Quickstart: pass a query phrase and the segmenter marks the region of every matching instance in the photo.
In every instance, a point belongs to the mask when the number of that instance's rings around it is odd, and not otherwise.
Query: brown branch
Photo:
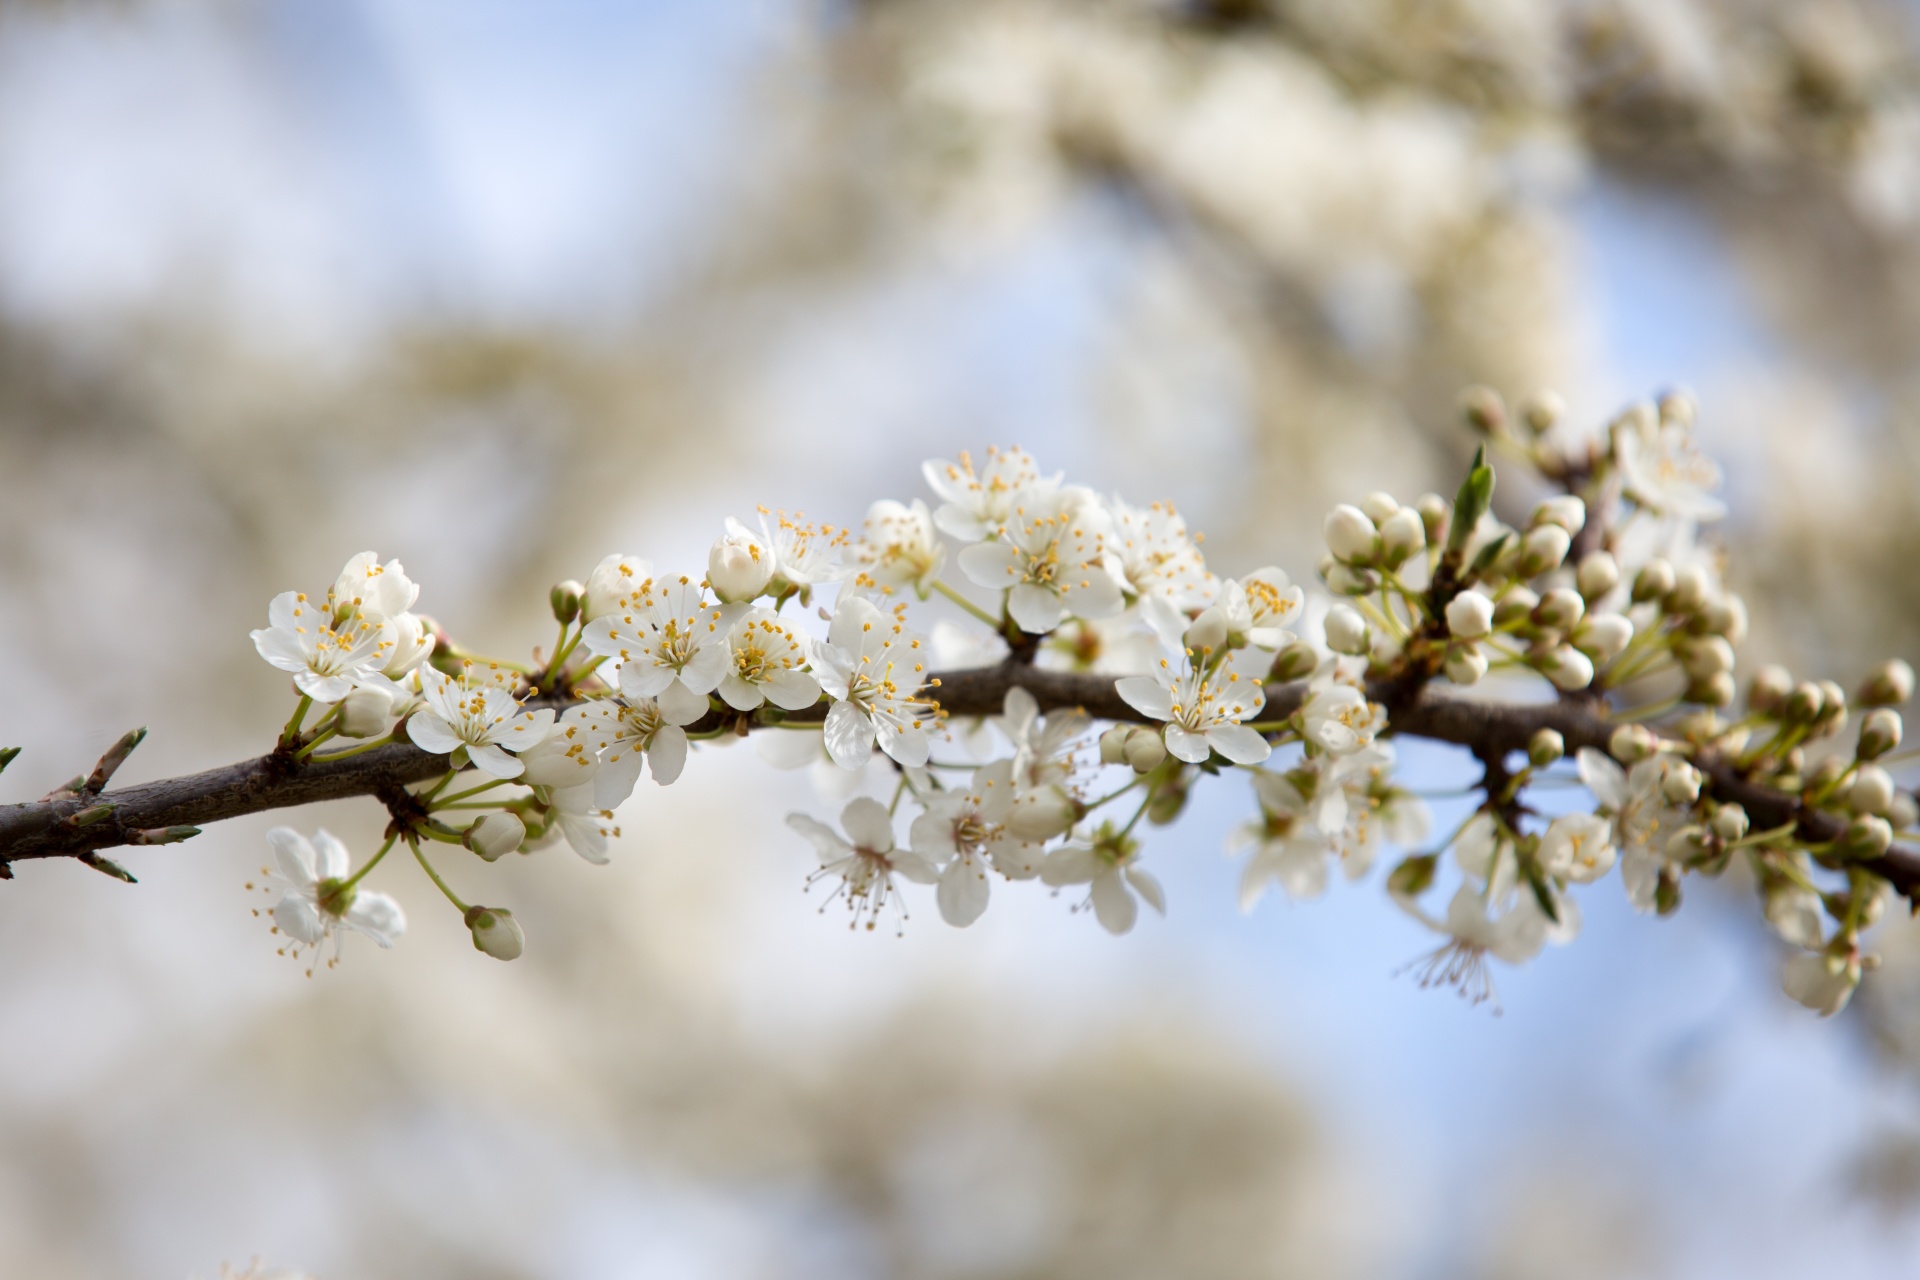
[[[338,761],[300,761],[285,751],[188,776],[103,792],[65,791],[33,803],[0,806],[0,866],[38,858],[69,857],[91,862],[98,849],[171,842],[181,830],[243,815],[357,796],[386,796],[445,772],[448,759],[399,741]],[[1484,761],[1525,749],[1539,728],[1558,730],[1570,753],[1586,746],[1604,751],[1615,726],[1590,702],[1497,703],[1424,688],[1409,696],[1383,682],[1369,692],[1377,700],[1398,699],[1391,712],[1391,732],[1467,747]],[[1136,722],[1145,719],[1116,694],[1113,679],[1009,663],[941,674],[931,690],[950,717],[998,715],[1010,688],[1022,687],[1045,709],[1079,707],[1098,719]],[[1846,824],[1836,816],[1806,808],[1797,797],[1743,779],[1726,758],[1711,756],[1698,760],[1717,799],[1743,804],[1757,828],[1796,822],[1800,837],[1815,844],[1838,838]],[[1863,866],[1891,882],[1908,899],[1920,902],[1920,852],[1897,848]],[[1303,682],[1269,686],[1263,720],[1284,720],[1299,708],[1307,690]],[[714,713],[688,729],[696,734],[738,728],[739,713]],[[787,716],[788,723],[822,720],[825,704]]]

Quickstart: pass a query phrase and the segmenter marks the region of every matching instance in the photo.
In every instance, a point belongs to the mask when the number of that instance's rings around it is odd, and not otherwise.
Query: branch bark
[[[152,842],[155,829],[190,827],[254,813],[352,797],[392,795],[396,789],[436,777],[448,768],[448,758],[396,741],[345,760],[312,762],[281,752],[187,776],[106,791],[57,792],[42,801],[0,807],[0,870],[15,862],[65,856],[89,862],[99,849]],[[1559,731],[1570,753],[1585,746],[1604,751],[1615,725],[1588,702],[1502,703],[1461,696],[1426,687],[1407,697],[1402,689],[1382,683],[1371,695],[1390,706],[1390,732],[1463,746],[1480,755],[1524,750],[1539,728]],[[1007,691],[1017,686],[1030,692],[1042,709],[1081,707],[1097,719],[1137,723],[1145,719],[1118,696],[1111,678],[1009,664],[939,674],[933,692],[949,715],[962,718],[1000,714]],[[1718,800],[1742,803],[1757,828],[1793,822],[1808,842],[1833,841],[1845,828],[1839,817],[1806,808],[1798,797],[1741,778],[1729,760],[1711,756],[1697,760]],[[1864,865],[1920,907],[1920,852],[1897,847]],[[1263,720],[1285,719],[1298,709],[1306,694],[1304,681],[1269,686]],[[737,729],[750,723],[740,714],[712,713],[689,731]],[[825,715],[825,704],[788,716],[788,721],[815,722]]]

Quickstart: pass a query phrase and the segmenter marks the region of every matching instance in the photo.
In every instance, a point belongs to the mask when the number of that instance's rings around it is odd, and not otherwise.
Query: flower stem
[[[307,713],[313,704],[311,695],[302,694],[301,698],[280,736],[280,740],[283,745],[289,745],[296,740]]]
[[[345,759],[368,752],[398,740],[391,733],[353,747],[334,752],[312,756],[311,761],[315,763],[324,763]]]
[[[1140,775],[1120,788],[1106,795],[1088,803],[1086,807],[1089,812],[1117,799],[1142,784],[1145,780],[1145,775]]]
[[[513,780],[507,779],[495,779],[488,782],[450,795],[432,806],[436,809],[449,807],[455,802],[463,800],[486,791],[506,784]]]
[[[949,586],[946,582],[936,580],[933,584],[933,589],[998,633],[1003,627],[1002,620],[996,618]]]
[[[338,731],[337,726],[330,726],[320,732],[305,745],[295,752],[295,759],[303,759],[307,757],[320,745],[337,735]]]
[[[359,870],[342,883],[342,888],[350,888],[356,884],[370,872],[384,857],[393,846],[398,838],[397,833],[388,836],[385,842],[371,859]]]
[[[415,857],[432,881],[456,908],[464,914],[471,908],[457,896],[426,859],[416,839],[409,838],[409,846]]]

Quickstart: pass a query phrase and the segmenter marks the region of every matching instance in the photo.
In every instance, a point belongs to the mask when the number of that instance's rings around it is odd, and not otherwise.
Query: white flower
[[[1014,781],[1019,788],[1026,789],[1067,783],[1073,771],[1072,751],[1076,742],[1086,733],[1092,722],[1086,712],[1078,708],[1056,710],[1042,717],[1033,694],[1016,685],[1005,696],[1002,715],[993,721],[1016,751],[1012,762]]]
[[[1794,954],[1783,963],[1782,988],[1790,998],[1824,1016],[1831,1016],[1845,1007],[1860,982],[1862,967],[1857,956],[1845,957],[1823,953]]]
[[[595,799],[596,787],[589,783],[552,789],[549,799],[549,818],[572,849],[584,860],[601,866],[608,862],[609,837],[619,836],[619,829],[612,825],[614,814],[612,809],[599,805]]]
[[[748,534],[730,532],[715,541],[709,553],[708,582],[717,597],[724,602],[752,601],[764,592],[774,574],[773,554],[756,538]]]
[[[1078,489],[1030,493],[1009,518],[999,538],[967,547],[959,555],[960,566],[972,581],[985,587],[1008,590],[1007,611],[1024,631],[1041,634],[1053,630],[1068,616],[1093,619],[1115,616],[1125,607],[1120,587],[1104,564],[1105,514]]]
[[[926,599],[945,562],[946,548],[937,537],[933,520],[924,502],[916,499],[910,506],[891,500],[875,501],[864,520],[865,535],[854,551],[858,562],[874,582],[890,586],[911,585],[921,598]]]
[[[1427,926],[1450,937],[1448,941],[1419,962],[1416,971],[1420,987],[1454,986],[1463,998],[1476,1005],[1495,997],[1492,979],[1486,963],[1488,955],[1512,965],[1521,965],[1538,955],[1547,941],[1567,942],[1577,930],[1577,916],[1570,899],[1560,898],[1555,904],[1562,917],[1558,927],[1542,912],[1530,889],[1516,893],[1507,909],[1492,912],[1481,891],[1471,883],[1463,883],[1452,898],[1444,921],[1435,920],[1415,907],[1408,908]]]
[[[1254,853],[1243,869],[1238,893],[1241,911],[1251,911],[1270,883],[1279,883],[1290,897],[1299,900],[1314,899],[1325,892],[1328,880],[1327,860],[1333,844],[1331,835],[1315,819],[1320,807],[1310,802],[1297,785],[1300,780],[1285,775],[1261,772],[1254,775],[1255,790],[1263,813],[1261,819],[1236,829],[1229,837],[1228,852],[1251,848]]]
[[[891,908],[902,926],[907,914],[894,879],[896,874],[915,883],[932,884],[939,877],[933,862],[921,853],[895,847],[892,823],[885,807],[869,797],[858,797],[848,803],[840,818],[847,838],[805,814],[789,814],[788,825],[815,843],[822,866],[807,878],[809,887],[820,880],[836,876],[840,882],[821,909],[844,896],[851,914],[850,929],[858,926],[864,918],[867,930],[874,930],[883,911]]]
[[[1202,764],[1215,750],[1235,764],[1257,764],[1268,758],[1272,747],[1259,733],[1241,722],[1257,714],[1266,705],[1256,660],[1247,659],[1245,651],[1236,651],[1211,671],[1195,668],[1193,654],[1183,655],[1177,667],[1163,657],[1154,675],[1117,680],[1116,693],[1147,718],[1168,721],[1164,734],[1168,751],[1183,761]]]
[[[584,621],[590,622],[615,610],[624,601],[649,587],[654,576],[652,565],[648,560],[614,553],[604,558],[590,574],[581,603],[581,615]]]
[[[1613,820],[1614,842],[1619,849],[1622,881],[1632,904],[1642,912],[1653,910],[1660,869],[1665,862],[1665,847],[1671,836],[1689,821],[1688,810],[1675,807],[1662,795],[1666,776],[1681,762],[1669,754],[1657,754],[1625,770],[1609,756],[1592,748],[1581,748],[1576,758],[1579,775],[1594,797],[1601,814]]]
[[[592,653],[618,660],[618,687],[628,698],[657,698],[677,724],[691,723],[707,710],[707,695],[715,690],[730,668],[727,637],[730,621],[741,606],[717,606],[706,598],[703,584],[683,575],[669,580],[656,579],[643,586],[611,612],[592,620],[583,631],[583,641]]]
[[[815,526],[805,521],[802,513],[789,514],[761,507],[758,512],[760,529],[757,534],[732,517],[727,520],[728,531],[735,538],[755,542],[770,554],[773,568],[769,590],[777,596],[790,589],[800,592],[804,601],[812,586],[841,579],[846,573],[839,561],[839,552],[847,543],[846,531],[830,526]]]
[[[1132,842],[1106,834],[1104,829],[1091,843],[1071,843],[1048,854],[1041,866],[1041,879],[1054,887],[1087,883],[1090,897],[1080,906],[1090,906],[1100,924],[1111,934],[1120,935],[1130,931],[1137,919],[1136,893],[1164,917],[1166,907],[1164,891],[1156,878],[1138,866],[1139,850]]]
[[[971,543],[999,534],[1020,503],[1032,494],[1050,491],[1058,486],[1059,476],[1041,480],[1032,457],[1018,447],[1002,449],[989,446],[984,470],[976,476],[970,456],[962,452],[958,463],[932,459],[923,464],[923,477],[943,503],[934,513],[933,520],[946,534]]]
[[[1656,513],[1702,522],[1717,520],[1727,514],[1724,504],[1712,495],[1722,482],[1720,467],[1699,451],[1691,431],[1684,425],[1645,414],[1616,425],[1612,440],[1614,459],[1620,470],[1626,495]]]
[[[599,764],[598,753],[600,745],[588,731],[585,723],[597,702],[570,707],[559,717],[551,731],[538,743],[518,753],[524,768],[519,780],[529,785],[562,788],[580,786],[595,779]]]
[[[387,619],[393,630],[394,645],[381,672],[391,680],[399,680],[407,675],[432,653],[436,639],[423,619],[410,612],[402,612]]]
[[[1324,620],[1324,634],[1328,648],[1337,653],[1353,656],[1364,656],[1369,652],[1371,641],[1370,630],[1367,623],[1357,611],[1345,604],[1336,604],[1328,612]]]
[[[1764,903],[1764,914],[1768,923],[1783,940],[1808,950],[1819,950],[1824,944],[1823,903],[1818,894],[1792,883],[1781,883],[1767,887]]]
[[[1301,588],[1292,584],[1287,574],[1277,567],[1266,567],[1239,579],[1228,579],[1222,584],[1219,606],[1225,614],[1230,640],[1239,640],[1261,649],[1276,652],[1296,639],[1290,628],[1304,616],[1305,598]]]
[[[773,611],[756,607],[735,621],[726,638],[731,667],[716,688],[723,700],[736,710],[750,711],[768,701],[785,710],[797,710],[814,704],[820,696],[820,685],[806,670],[807,652],[803,638],[781,623]]]
[[[1137,674],[1152,670],[1163,648],[1179,649],[1182,626],[1160,627],[1161,610],[1150,601],[1111,618],[1091,621],[1078,619],[1060,628],[1047,638],[1043,652],[1071,670],[1113,675]]]
[[[1202,608],[1212,601],[1218,585],[1205,563],[1197,538],[1189,534],[1184,520],[1171,504],[1155,503],[1145,508],[1135,508],[1115,495],[1106,502],[1111,524],[1104,547],[1117,563],[1128,592],[1138,597],[1158,599],[1183,611]]]
[[[356,609],[363,616],[376,621],[395,618],[411,609],[419,595],[419,587],[409,579],[397,559],[381,564],[375,552],[365,551],[351,558],[338,576],[330,594],[330,601],[336,610],[343,608]]]
[[[1571,814],[1554,819],[1540,839],[1538,861],[1547,872],[1575,883],[1591,883],[1603,877],[1614,865],[1617,853],[1612,840],[1612,823],[1595,814]]]
[[[301,592],[285,592],[275,597],[269,607],[269,628],[250,632],[258,654],[276,668],[293,674],[296,688],[319,703],[338,702],[362,684],[387,684],[383,672],[395,647],[395,628],[389,621],[363,616],[357,609],[338,614],[332,601],[318,605]]]
[[[1310,684],[1310,694],[1301,711],[1305,739],[1331,754],[1346,754],[1371,745],[1376,735],[1386,728],[1387,717],[1384,707],[1369,702],[1361,690],[1336,678],[1329,662]]]
[[[542,741],[552,729],[555,714],[552,708],[523,713],[511,690],[513,674],[493,665],[483,670],[469,660],[458,680],[430,667],[421,668],[419,674],[425,706],[406,721],[409,736],[415,744],[432,753],[445,754],[464,748],[475,767],[498,778],[515,778],[525,770],[522,763],[507,753],[521,751]]]
[[[877,736],[881,749],[902,765],[924,766],[929,752],[927,729],[939,720],[936,703],[918,694],[925,676],[922,637],[906,629],[904,622],[860,596],[843,596],[838,602],[826,642],[815,645],[814,665],[819,684],[832,700],[824,730],[826,750],[845,769],[860,768],[870,757]]]
[[[277,867],[268,880],[284,893],[270,913],[277,929],[294,941],[296,956],[300,946],[317,947],[330,936],[335,940],[334,963],[338,959],[345,932],[361,932],[383,948],[391,948],[407,927],[404,911],[391,896],[344,885],[350,870],[350,857],[344,845],[324,829],[318,830],[312,841],[285,826],[269,830],[268,839]]]
[[[581,728],[600,758],[599,768],[593,779],[597,807],[615,809],[633,793],[644,760],[648,762],[656,785],[669,785],[681,775],[688,753],[688,740],[682,725],[691,721],[678,719],[661,702],[650,698],[619,697],[595,700],[581,711]]]
[[[1013,760],[1000,760],[975,771],[968,791],[937,792],[925,798],[925,810],[910,827],[911,848],[941,866],[936,897],[944,919],[955,927],[967,927],[983,913],[989,901],[988,870],[1019,869],[1032,859],[1032,850],[1010,835],[1006,824],[1014,799]]]

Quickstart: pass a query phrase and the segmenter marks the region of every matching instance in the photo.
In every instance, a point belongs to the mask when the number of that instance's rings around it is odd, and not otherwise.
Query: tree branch
[[[379,796],[440,775],[449,759],[400,740],[339,761],[301,761],[284,751],[192,775],[108,791],[61,790],[38,802],[0,806],[0,870],[17,861],[61,856],[95,863],[96,851],[116,846],[167,843],[185,836],[166,834],[237,816],[357,796]],[[1570,753],[1587,746],[1604,752],[1615,725],[1589,702],[1499,703],[1423,688],[1408,698],[1402,689],[1380,681],[1370,696],[1390,704],[1390,732],[1464,746],[1483,758],[1525,749],[1541,727],[1559,731]],[[1113,679],[1011,663],[939,674],[930,690],[951,717],[999,715],[1010,688],[1024,687],[1043,709],[1081,707],[1097,719],[1141,723],[1145,718],[1116,695]],[[1846,828],[1839,817],[1806,808],[1798,797],[1743,779],[1727,758],[1711,755],[1696,759],[1717,799],[1743,805],[1758,828],[1796,822],[1801,838],[1814,843],[1835,840]],[[1862,864],[1920,906],[1920,852],[1897,848]],[[1268,686],[1265,719],[1284,719],[1298,709],[1307,693],[1304,681]],[[742,713],[713,712],[688,730],[695,734],[753,725]],[[821,721],[825,703],[786,716],[787,723]]]

